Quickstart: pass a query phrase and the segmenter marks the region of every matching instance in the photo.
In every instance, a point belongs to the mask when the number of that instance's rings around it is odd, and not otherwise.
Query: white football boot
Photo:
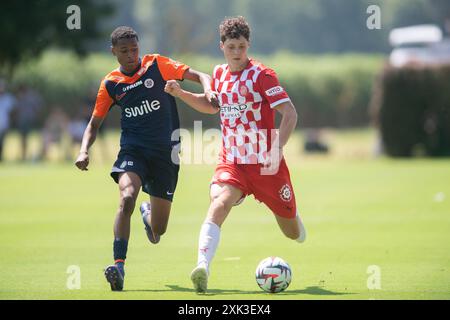
[[[192,271],[191,276],[191,281],[193,282],[194,288],[197,293],[205,293],[207,289],[207,285],[209,273],[207,263],[205,262],[201,262],[203,263],[198,264],[196,268]]]

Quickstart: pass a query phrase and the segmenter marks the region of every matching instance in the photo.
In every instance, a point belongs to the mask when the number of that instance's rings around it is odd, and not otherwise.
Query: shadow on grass
[[[287,296],[304,294],[311,295],[326,296],[349,295],[356,293],[344,292],[336,292],[332,291],[316,286],[311,286],[304,289],[298,290],[288,290],[277,294],[277,296]],[[250,295],[257,294],[264,294],[271,295],[260,290],[254,291],[249,291],[226,289],[210,289],[205,293],[200,295],[207,296],[223,295],[246,294]],[[167,289],[157,289],[153,290],[149,289],[135,290],[124,290],[124,292],[190,292],[195,293],[195,289],[189,288],[181,287],[177,285],[166,285]]]
[[[282,294],[286,295],[299,294],[320,295],[351,295],[356,293],[346,292],[336,292],[324,289],[324,288],[316,286],[311,286],[301,290],[289,290],[289,288],[286,292],[282,292]]]

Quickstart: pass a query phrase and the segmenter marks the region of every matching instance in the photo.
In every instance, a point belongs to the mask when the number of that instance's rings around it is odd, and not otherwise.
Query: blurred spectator
[[[59,144],[60,149],[65,149],[63,145],[63,137],[67,132],[69,121],[67,116],[64,112],[60,107],[55,107],[50,113],[45,122],[42,134],[43,140],[42,149],[38,160],[44,160],[47,158],[48,152],[50,146],[55,143]],[[67,151],[65,155],[67,159]]]
[[[305,132],[305,136],[304,149],[305,153],[328,153],[329,149],[327,145],[323,142],[321,140],[320,134],[320,130],[318,129],[307,129]]]
[[[87,115],[87,120],[89,123],[91,115],[96,102],[98,90],[98,86],[92,86],[89,93],[87,97],[84,101],[84,108],[88,108],[89,111]],[[103,121],[102,124],[99,129],[97,137],[103,139],[105,136],[105,129],[107,126],[107,121]]]
[[[15,106],[16,98],[15,100],[14,96],[6,91],[6,84],[4,80],[0,78],[0,162],[2,161],[3,151],[3,147],[4,139],[6,135],[10,125],[10,120],[11,112]]]
[[[109,148],[111,147],[107,145],[105,134],[105,131],[108,126],[108,118],[105,122],[104,120],[97,133],[96,142],[97,145],[101,150],[100,154],[103,162],[110,162],[109,152]],[[90,90],[89,93],[84,101],[83,109],[86,114],[86,125],[90,120],[92,113],[94,107],[96,102],[98,90],[98,85],[93,85]]]
[[[79,148],[79,144],[81,144],[83,135],[91,116],[91,111],[89,106],[85,104],[81,108],[74,118],[69,121],[68,127],[68,131],[71,141],[71,146],[77,145]]]
[[[34,90],[30,87],[26,85],[20,85],[17,95],[16,114],[17,127],[20,134],[21,140],[21,157],[24,162],[27,156],[27,146],[28,136],[31,130],[35,127],[38,117],[39,113],[43,106],[42,102],[42,98],[38,92]]]

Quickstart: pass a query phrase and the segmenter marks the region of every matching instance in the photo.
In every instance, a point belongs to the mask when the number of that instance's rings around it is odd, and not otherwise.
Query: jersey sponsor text
[[[160,107],[161,106],[160,101],[156,100],[152,100],[150,104],[148,100],[144,100],[140,106],[136,107],[129,107],[124,109],[125,113],[125,116],[128,118],[140,116],[153,112],[153,111],[157,111]]]

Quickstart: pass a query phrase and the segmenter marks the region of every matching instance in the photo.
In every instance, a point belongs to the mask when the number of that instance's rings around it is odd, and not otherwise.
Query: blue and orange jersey
[[[170,147],[179,142],[179,138],[173,138],[172,133],[179,128],[179,119],[175,99],[164,91],[165,84],[169,80],[182,80],[184,73],[190,67],[186,65],[157,54],[147,54],[140,61],[140,69],[133,75],[129,76],[121,72],[119,68],[106,75],[101,82],[92,116],[104,118],[112,106],[117,104],[121,109],[121,138],[120,143],[121,147],[132,146],[147,149],[157,149]]]

